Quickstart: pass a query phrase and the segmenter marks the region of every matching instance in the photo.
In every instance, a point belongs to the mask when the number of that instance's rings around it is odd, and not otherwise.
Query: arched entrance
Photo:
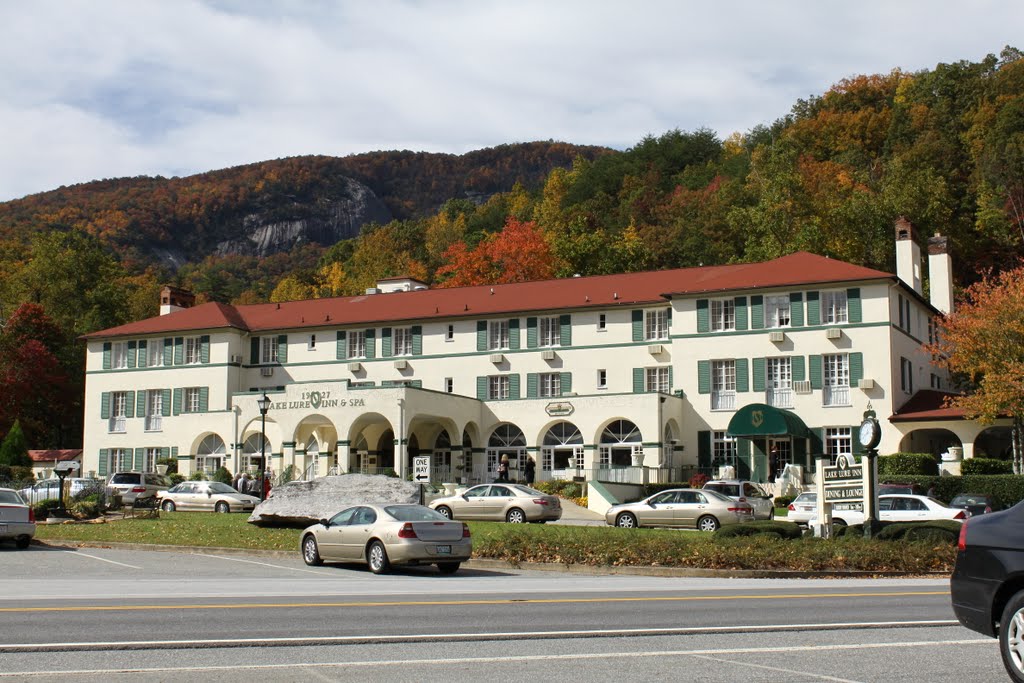
[[[447,429],[442,429],[435,438],[432,456],[432,481],[450,482],[452,479],[452,450],[451,438]]]
[[[265,452],[268,466],[272,450],[269,440],[264,441],[263,435],[259,433],[255,433],[248,436],[243,443],[242,456],[242,466],[243,470],[254,474],[260,470],[261,462],[261,458]]]
[[[611,422],[603,430],[599,441],[598,456],[598,466],[609,468],[630,467],[636,462],[641,462],[644,454],[641,432],[633,422],[627,420],[619,419]]]
[[[486,453],[486,472],[481,473],[482,480],[492,480],[496,477],[498,462],[503,455],[507,455],[509,459],[510,478],[514,480],[521,480],[520,473],[525,464],[526,456],[526,440],[521,428],[508,422],[497,427],[489,438]]]
[[[395,440],[394,431],[389,428],[382,433],[378,441],[376,452],[377,454],[377,473],[382,474],[397,473],[395,466]]]
[[[210,475],[214,473],[225,464],[226,452],[225,444],[222,438],[216,434],[208,434],[199,444],[196,451],[196,469]]]
[[[578,428],[572,422],[560,422],[551,426],[542,438],[541,455],[541,475],[543,479],[546,473],[553,479],[569,479],[577,475],[583,467],[584,453],[584,440]]]

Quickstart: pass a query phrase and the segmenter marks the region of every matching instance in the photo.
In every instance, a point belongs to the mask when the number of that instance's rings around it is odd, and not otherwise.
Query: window
[[[714,431],[712,434],[712,467],[731,466],[736,467],[737,461],[737,450],[735,438],[728,435],[726,431]]]
[[[668,338],[668,309],[660,309],[656,310],[645,310],[645,340],[656,340]]]
[[[347,343],[346,350],[347,358],[364,358],[366,355],[366,336],[365,331],[349,331],[347,334]]]
[[[197,364],[201,362],[201,337],[185,337],[184,362],[186,364]]]
[[[447,342],[453,342],[455,337],[454,332],[454,325],[449,324],[446,331],[445,340]]]
[[[146,448],[145,453],[144,472],[155,472],[157,461],[161,454],[161,448]]]
[[[130,451],[127,449],[111,449],[109,452],[109,466],[111,472],[130,471],[132,466]]]
[[[823,355],[823,406],[851,406],[850,400],[849,383],[850,378],[849,369],[849,360],[846,354]]]
[[[848,320],[847,295],[845,291],[841,290],[825,291],[821,292],[821,320],[823,324],[835,324],[846,323]]]
[[[492,400],[506,399],[509,398],[509,376],[505,375],[488,376],[488,398]]]
[[[900,358],[901,380],[901,388],[904,393],[909,394],[913,394],[913,369],[912,362],[905,358]]]
[[[852,439],[850,427],[828,427],[825,431],[825,453],[830,456],[831,465],[835,466],[838,455],[852,455]]]
[[[930,385],[932,389],[941,390],[941,379],[939,375],[932,373],[930,376]]]
[[[163,365],[164,357],[164,343],[162,339],[152,339],[147,342],[147,354],[146,367],[159,367]]]
[[[541,397],[556,397],[561,395],[560,373],[544,373],[539,376],[539,391]]]
[[[454,383],[453,378],[445,378],[444,382],[445,392],[448,393],[453,393],[454,389]]]
[[[124,432],[126,428],[127,402],[127,392],[123,391],[118,391],[111,394],[109,429],[110,432]]]
[[[145,431],[160,431],[162,428],[163,394],[162,390],[148,390],[146,393],[145,403],[146,407],[145,420]]]
[[[116,369],[123,369],[128,367],[128,346],[127,342],[116,342],[112,344],[111,353],[111,368]]]
[[[191,413],[200,412],[200,387],[191,387],[189,388],[185,388],[183,394],[183,401],[182,412]]]
[[[278,359],[278,340],[276,336],[261,337],[261,350],[260,361],[262,364],[277,363]]]
[[[908,332],[911,332],[911,322],[910,301],[906,298],[902,296],[897,296],[898,314],[898,327]]]
[[[669,393],[670,389],[669,382],[669,367],[654,367],[645,369],[645,391],[654,392]]]
[[[792,397],[792,383],[791,360],[788,356],[781,358],[766,358],[766,388],[767,392],[766,403],[772,406],[782,408],[791,408],[793,404]]]
[[[606,314],[598,314],[597,331],[602,332],[607,330],[607,321]]]
[[[712,384],[712,410],[733,410],[735,406],[736,382],[735,360],[721,360],[711,362]]]
[[[765,296],[765,328],[772,328],[789,327],[791,324],[791,307],[790,300],[788,295]]]
[[[606,369],[597,369],[597,389],[607,389],[607,373]]]
[[[499,321],[490,321],[488,327],[488,349],[492,350],[509,348],[509,323],[506,319]]]
[[[394,328],[392,335],[392,349],[393,355],[397,356],[412,355],[412,335],[411,328]]]
[[[547,317],[539,319],[539,328],[540,332],[539,345],[543,347],[548,346],[556,346],[560,345],[560,326],[558,317]]]
[[[316,346],[316,335],[311,333],[307,346],[307,350],[315,350]]]
[[[712,331],[722,331],[735,330],[735,301],[731,299],[713,300],[710,303],[710,326]]]

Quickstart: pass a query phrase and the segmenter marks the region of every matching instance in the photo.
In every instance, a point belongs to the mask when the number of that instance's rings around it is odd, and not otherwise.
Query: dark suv
[[[137,502],[151,498],[155,500],[158,492],[165,491],[170,487],[170,482],[165,476],[153,473],[131,472],[117,472],[110,477],[106,490],[107,496],[119,495],[124,505],[133,505]]]

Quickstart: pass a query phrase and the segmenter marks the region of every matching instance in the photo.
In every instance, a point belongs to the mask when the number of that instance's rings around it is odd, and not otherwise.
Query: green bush
[[[205,473],[201,470],[197,470],[190,475],[189,480],[192,481],[206,481],[207,477]]]
[[[101,507],[99,501],[87,500],[79,500],[71,504],[68,510],[76,519],[93,519],[97,517],[101,514]]]
[[[157,460],[157,465],[163,465],[167,466],[166,475],[178,473],[178,467],[177,458],[161,458]]]
[[[232,481],[232,476],[225,466],[220,466],[212,476],[212,480],[218,482],[230,485]]]
[[[1013,474],[1011,462],[1003,460],[987,458],[969,458],[961,462],[961,475],[1009,475]]]
[[[36,519],[39,520],[44,520],[48,518],[50,510],[60,508],[60,500],[53,498],[48,498],[33,504],[32,508]]]
[[[878,470],[879,476],[899,476],[922,475],[929,476],[938,474],[938,462],[933,455],[925,453],[898,453],[878,457]]]
[[[172,487],[185,481],[185,477],[178,472],[174,472],[167,475]]]
[[[957,542],[961,527],[960,523],[950,520],[938,520],[926,522],[884,523],[877,536],[878,540],[893,540],[943,542],[953,544]]]
[[[986,494],[992,496],[1001,507],[1011,507],[1024,499],[1024,475],[969,475],[967,476],[906,476],[895,478],[879,477],[880,483],[916,483],[926,490],[934,484],[936,491],[935,498],[947,503],[960,493]]]
[[[734,537],[742,537],[760,534],[772,534],[784,539],[798,539],[802,537],[803,531],[797,524],[789,522],[773,521],[757,521],[753,522],[724,526],[717,531],[716,535],[727,538]]]
[[[779,496],[774,498],[773,505],[777,508],[784,508],[789,506],[793,501],[795,497],[793,496]]]
[[[579,498],[582,494],[582,486],[576,482],[565,480],[552,480],[550,481],[536,482],[531,486],[540,491],[549,495],[555,495],[563,498],[572,499]]]

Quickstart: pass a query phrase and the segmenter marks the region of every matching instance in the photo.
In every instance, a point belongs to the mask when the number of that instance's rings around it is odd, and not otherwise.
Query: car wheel
[[[305,563],[310,566],[319,566],[323,562],[318,550],[318,545],[314,536],[308,535],[303,539],[302,546],[302,553]]]
[[[27,536],[18,536],[15,541],[16,547],[19,549],[26,549],[30,546],[31,537]]]
[[[506,522],[517,524],[526,523],[526,518],[525,513],[521,509],[513,508],[506,513]]]
[[[368,564],[371,570],[374,574],[385,574],[389,569],[390,565],[385,547],[380,541],[373,541],[370,545],[367,551]]]
[[[230,509],[229,504],[223,501],[216,503],[215,510],[218,513],[229,513]]]
[[[176,507],[173,501],[169,500],[163,502],[162,509],[166,512],[175,512]]]
[[[631,513],[626,512],[619,515],[616,519],[616,526],[622,528],[638,528],[638,522],[636,517]]]
[[[697,524],[697,528],[702,531],[709,532],[714,532],[718,530],[720,526],[719,522],[714,516],[706,515],[698,519]]]
[[[437,564],[440,573],[448,575],[453,574],[458,570],[460,566],[460,562],[445,562]]]
[[[448,507],[443,505],[438,507],[434,510],[450,520],[453,519],[453,511]]]
[[[999,637],[1000,651],[1005,669],[1013,681],[1024,683],[1024,591],[1019,591],[1008,601],[1002,613],[999,631]]]

